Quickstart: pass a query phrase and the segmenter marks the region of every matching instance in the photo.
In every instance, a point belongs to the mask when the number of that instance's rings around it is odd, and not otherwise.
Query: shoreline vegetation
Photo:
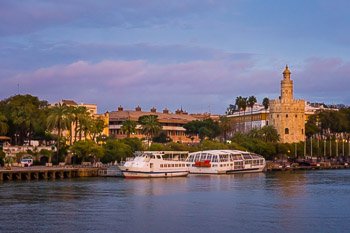
[[[189,122],[184,127],[188,136],[198,135],[202,142],[195,144],[184,144],[173,142],[165,135],[156,119],[144,118],[138,120],[146,136],[143,140],[131,137],[137,122],[126,122],[123,129],[128,136],[123,139],[117,139],[103,135],[104,123],[90,115],[86,108],[68,106],[60,104],[51,107],[46,100],[39,100],[36,96],[26,95],[16,95],[0,101],[0,136],[9,137],[9,141],[3,140],[13,145],[22,146],[34,140],[39,142],[39,145],[50,146],[51,150],[46,150],[37,151],[35,146],[32,150],[18,153],[15,157],[8,158],[4,151],[0,150],[0,161],[1,165],[14,162],[20,162],[21,157],[29,155],[34,158],[34,165],[43,165],[47,163],[57,164],[64,162],[70,164],[80,164],[84,162],[97,162],[108,163],[116,161],[124,161],[136,151],[147,150],[162,151],[166,150],[191,152],[214,149],[230,149],[245,150],[262,155],[267,160],[293,163],[302,161],[307,162],[329,162],[333,164],[344,164],[350,160],[350,109],[346,108],[335,111],[323,111],[311,116],[306,124],[306,141],[297,143],[279,143],[279,137],[276,130],[271,126],[265,126],[260,129],[253,129],[247,133],[231,133],[236,130],[228,123],[225,115],[220,117],[219,122],[208,119]],[[63,132],[69,132],[67,137]]]

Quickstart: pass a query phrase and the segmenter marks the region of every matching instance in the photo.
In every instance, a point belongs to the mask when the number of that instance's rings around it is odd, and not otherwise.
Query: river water
[[[117,178],[81,178],[67,180],[45,181],[24,181],[0,183],[0,232],[46,232],[121,232],[125,233],[152,232],[172,233],[189,232],[193,233],[214,232],[218,233],[227,232],[350,232],[350,170],[323,170],[314,171],[243,174],[214,176],[207,176],[192,175],[186,178],[150,179],[128,180]]]

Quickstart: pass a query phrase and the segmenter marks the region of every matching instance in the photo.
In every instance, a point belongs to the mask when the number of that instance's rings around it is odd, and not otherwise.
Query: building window
[[[288,118],[288,114],[286,114],[286,118]]]
[[[302,134],[304,134],[304,130],[302,128],[301,132],[302,130]]]
[[[297,118],[297,114],[295,114],[295,118]]]
[[[289,134],[289,128],[285,128],[285,134]]]
[[[279,114],[277,114],[277,118],[279,118]]]

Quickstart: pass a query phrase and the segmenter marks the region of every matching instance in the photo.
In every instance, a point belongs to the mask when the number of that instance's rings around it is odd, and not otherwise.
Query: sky
[[[96,103],[100,113],[116,110],[119,105],[132,110],[139,105],[146,111],[153,107],[160,111],[165,108],[175,111],[180,108],[191,113],[207,112],[223,115],[229,104],[234,104],[236,96],[256,96],[260,104],[265,96],[271,99],[278,98],[280,91],[280,82],[284,68],[288,63],[294,82],[294,96],[312,102],[350,104],[350,90],[350,1],[346,0],[193,0],[184,1],[135,0],[25,0],[0,0],[0,100],[18,94],[30,94],[53,103],[65,99],[72,99],[79,103]]]

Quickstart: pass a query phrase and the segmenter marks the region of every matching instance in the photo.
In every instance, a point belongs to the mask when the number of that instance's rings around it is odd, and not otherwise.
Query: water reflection
[[[215,176],[205,175],[192,175],[186,178],[128,180],[111,178],[77,179],[56,181],[20,182],[9,182],[0,184],[0,223],[0,232],[137,232],[236,232],[342,232],[350,226],[350,214],[345,207],[350,205],[348,194],[350,190],[350,170],[331,170],[329,171],[236,174]]]

